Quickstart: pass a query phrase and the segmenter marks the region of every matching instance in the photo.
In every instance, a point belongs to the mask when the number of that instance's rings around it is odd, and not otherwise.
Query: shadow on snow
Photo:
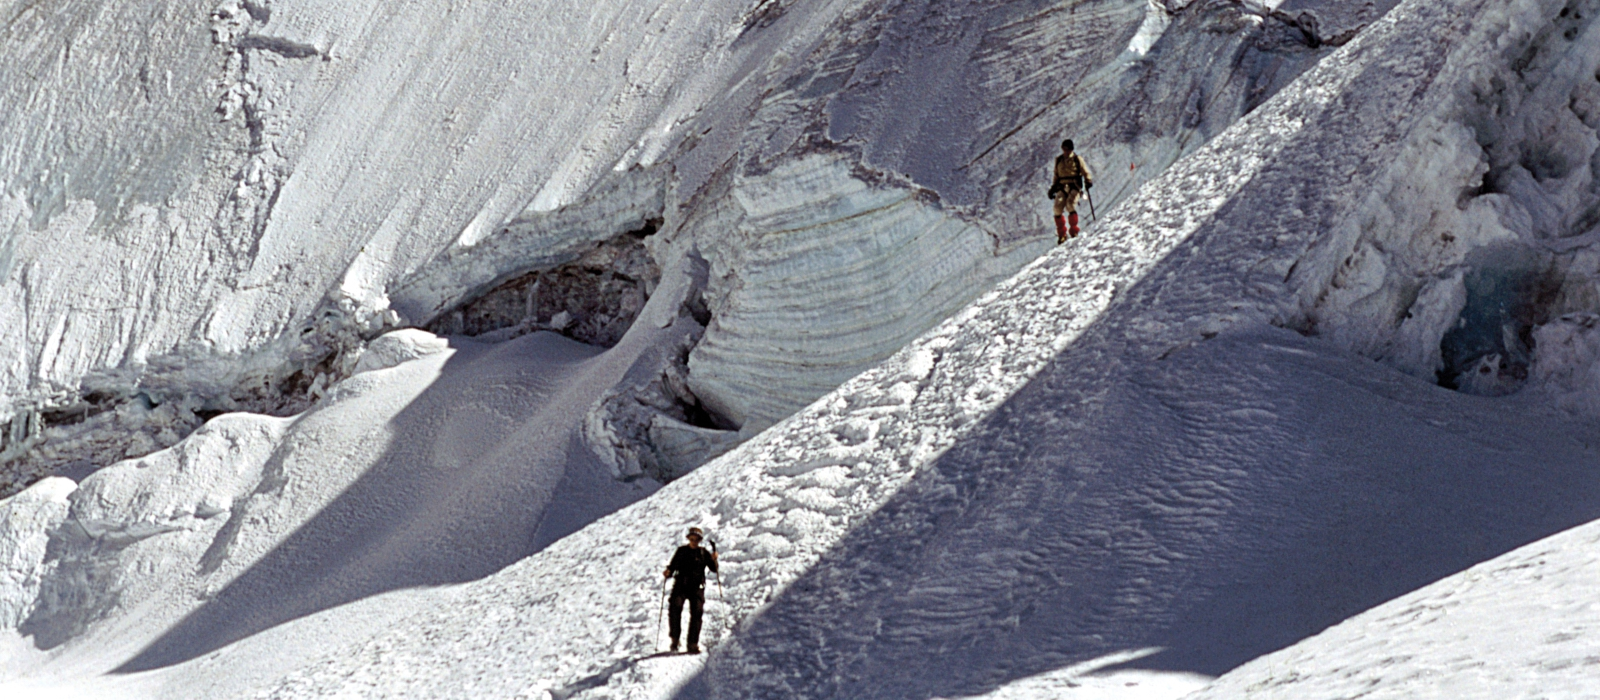
[[[677,697],[930,698],[984,693],[1013,680],[1130,649],[1158,647],[1165,651],[1124,666],[1218,675],[1252,658],[1287,646],[1361,611],[1525,544],[1600,516],[1597,450],[1577,438],[1592,427],[1527,409],[1527,405],[1448,392],[1277,328],[1208,341],[1082,391],[1085,362],[1056,361],[971,435],[933,463],[743,628]]]
[[[626,502],[591,482],[609,479],[609,474],[582,445],[576,429],[583,412],[571,410],[574,401],[593,401],[592,374],[607,375],[605,355],[554,334],[540,333],[490,347],[468,345],[447,361],[438,379],[390,422],[392,440],[382,457],[326,507],[212,598],[115,671],[129,674],[179,664],[275,626],[374,595],[405,588],[455,584],[480,579],[535,552]],[[223,556],[241,525],[232,521],[219,534],[207,557]],[[283,469],[281,450],[267,470]]]

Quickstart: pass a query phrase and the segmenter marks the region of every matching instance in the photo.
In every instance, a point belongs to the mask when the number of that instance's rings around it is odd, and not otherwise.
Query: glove
[[[1048,198],[1053,199],[1062,191],[1059,187],[1051,187],[1047,193]]]
[[[1094,188],[1093,187],[1093,182],[1091,181],[1086,181],[1085,184],[1085,188],[1086,190]]]

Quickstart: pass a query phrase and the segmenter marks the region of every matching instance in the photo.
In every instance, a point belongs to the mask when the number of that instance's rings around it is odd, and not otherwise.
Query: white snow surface
[[[350,643],[415,609],[418,590],[480,578],[652,490],[652,482],[620,483],[578,440],[583,409],[631,366],[626,349],[605,354],[548,332],[490,347],[462,340],[389,368],[373,368],[339,384],[325,404],[291,420],[236,413],[219,417],[173,448],[98,471],[63,499],[58,480],[44,481],[5,504],[22,509],[44,496],[71,504],[53,517],[48,558],[42,550],[6,571],[28,576],[19,595],[7,589],[7,605],[24,611],[19,630],[41,651],[15,653],[7,661],[19,691],[232,697],[342,643]],[[181,673],[94,676],[121,668],[160,667],[201,656]],[[434,345],[417,330],[396,334],[412,347]]]
[[[61,524],[67,513],[69,495],[76,486],[69,479],[54,477],[42,480],[15,496],[0,503],[0,571],[5,575],[0,581],[0,628],[13,629],[30,616],[42,581],[47,573],[44,567],[50,532]]]
[[[442,352],[448,349],[448,341],[432,334],[416,329],[401,329],[383,335],[373,340],[361,355],[355,367],[355,373],[386,369],[413,360]]]
[[[265,686],[263,697],[482,697],[969,697],[1111,655],[1161,649],[1122,664],[1135,671],[1215,675],[1399,595],[1533,540],[1598,517],[1589,422],[1523,396],[1490,399],[1448,391],[1360,355],[1334,337],[1307,338],[1286,329],[1305,313],[1299,301],[1345,257],[1326,253],[1331,235],[1371,211],[1370,182],[1345,173],[1395,174],[1435,141],[1437,115],[1452,113],[1473,76],[1503,65],[1491,42],[1554,17],[1554,4],[1462,1],[1406,4],[1110,215],[1098,236],[1048,256],[887,361],[741,447],[636,504],[488,577],[440,591],[401,623]],[[709,657],[657,657],[658,569],[683,526],[707,526],[726,554],[722,585],[710,594]],[[181,669],[193,656],[156,654],[154,668]],[[1427,190],[1400,206],[1434,206]]]
[[[1229,673],[1188,700],[1246,697],[1310,700],[1341,698],[1488,698],[1531,697],[1588,699],[1600,696],[1600,607],[1594,599],[1594,582],[1600,579],[1600,523],[1590,523],[1529,545],[1366,612],[1290,648],[1252,661]]]
[[[217,37],[228,65],[293,79],[222,84],[221,110],[275,134],[265,105],[293,105],[297,89],[359,126],[294,131],[240,182],[281,188],[241,287],[183,309],[225,354],[272,342],[334,288],[368,318],[383,318],[390,282],[428,313],[511,272],[470,248],[542,239],[560,254],[546,223],[584,210],[634,223],[653,207],[584,198],[592,181],[662,199],[667,231],[651,246],[669,276],[623,342],[606,352],[541,332],[494,346],[407,331],[375,339],[362,369],[300,417],[221,416],[173,448],[104,468],[79,484],[49,480],[7,501],[3,610],[19,623],[5,658],[5,697],[511,697],[552,698],[1178,697],[1218,674],[1217,697],[1250,696],[1275,658],[1293,659],[1336,697],[1349,669],[1403,691],[1424,688],[1312,635],[1406,593],[1461,602],[1459,617],[1492,626],[1532,609],[1554,638],[1590,562],[1571,534],[1427,587],[1525,544],[1600,518],[1593,395],[1598,256],[1594,248],[1598,3],[1548,0],[1408,0],[1343,44],[1279,60],[1239,49],[1279,8],[1171,2],[1164,36],[1150,42],[1152,3],[1110,1],[1046,7],[846,3],[683,4],[546,15],[555,47],[594,38],[554,19],[577,16],[618,28],[596,51],[632,68],[641,50],[658,59],[598,123],[578,107],[483,101],[481,133],[566,126],[588,145],[494,171],[504,186],[421,159],[475,140],[435,142],[354,118],[382,113],[414,127],[441,93],[392,91],[413,64],[388,57],[459,46],[498,26],[480,4],[443,23],[418,2],[346,16],[239,2],[216,12]],[[648,480],[624,481],[593,450],[592,406],[615,388],[650,376],[700,328],[679,308],[702,292],[714,320],[688,359],[696,394],[761,434],[654,493]],[[970,299],[1041,245],[1039,174],[1061,118],[1074,118],[1103,171],[1104,221],[940,322]],[[660,566],[687,525],[706,527],[722,548],[723,576],[708,593],[707,656],[660,656]],[[1494,649],[1381,608],[1325,634],[1372,633],[1440,684],[1484,679],[1457,658]],[[14,376],[68,378],[126,353],[63,321],[52,322]],[[91,230],[111,205],[73,198],[51,185],[7,200],[1,219]],[[1090,39],[1068,46],[1076,101],[1037,88],[1062,76],[971,56],[1026,55],[1080,20]],[[1553,694],[1600,684],[1591,663],[1543,664],[1532,691]],[[1518,608],[1473,582],[1486,571],[1536,580],[1552,581]],[[439,41],[346,40],[327,27],[380,21]],[[1150,68],[1164,56],[1259,58],[1245,72]],[[945,121],[904,107],[929,84],[948,85]],[[345,256],[321,263],[290,230],[327,232]],[[527,79],[545,87],[614,78],[604,67]],[[687,46],[725,64],[706,75],[674,73]],[[64,280],[29,252],[17,280]],[[826,320],[813,347],[778,332]],[[431,199],[453,187],[479,194],[471,207]],[[273,181],[273,163],[331,149]],[[42,20],[33,6],[11,5],[8,27]],[[368,180],[309,174],[369,169],[397,175]],[[552,125],[524,125],[513,108],[541,109]],[[313,291],[276,301],[278,276]],[[704,106],[691,139],[665,136]],[[1456,393],[1434,380],[1469,361]],[[245,187],[230,201],[252,213],[261,193]],[[892,302],[845,306],[863,287]],[[1591,640],[1582,634],[1555,643],[1577,655]],[[295,72],[350,71],[350,84]],[[435,178],[416,188],[396,186],[418,171]],[[340,54],[392,47],[344,65]],[[1538,664],[1531,650],[1498,669]]]

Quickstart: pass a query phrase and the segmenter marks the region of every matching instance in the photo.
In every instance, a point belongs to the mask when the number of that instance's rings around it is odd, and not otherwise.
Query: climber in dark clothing
[[[688,544],[678,547],[664,572],[664,577],[674,577],[674,581],[669,603],[671,651],[676,652],[679,648],[681,610],[685,601],[689,602],[690,616],[686,651],[691,654],[698,654],[700,650],[698,645],[703,615],[705,572],[708,568],[713,572],[719,571],[716,553],[708,551],[700,546],[703,534],[699,528],[690,528],[687,534]]]

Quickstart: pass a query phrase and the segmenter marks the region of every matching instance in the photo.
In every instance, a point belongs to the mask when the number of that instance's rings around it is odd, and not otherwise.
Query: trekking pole
[[[718,569],[715,573],[718,585],[718,601],[725,604],[724,594],[722,580],[720,574],[720,565]],[[717,546],[714,540],[708,540],[709,545],[710,544],[714,554],[717,554]]]
[[[1087,182],[1085,181],[1085,186],[1083,190],[1090,206],[1092,221],[1097,221],[1097,214],[1096,216],[1092,195],[1091,188],[1087,186]]]
[[[717,599],[719,603],[724,606],[723,618],[725,622],[731,618],[726,609],[725,596],[722,581],[720,574],[720,564],[716,572],[716,578],[718,586],[718,595]],[[708,540],[714,554],[717,553],[717,546],[714,540]]]
[[[662,593],[660,607],[660,613],[658,616],[658,633],[654,641],[657,650],[659,653],[659,642],[663,631],[665,611],[667,596],[667,578],[663,578]]]

